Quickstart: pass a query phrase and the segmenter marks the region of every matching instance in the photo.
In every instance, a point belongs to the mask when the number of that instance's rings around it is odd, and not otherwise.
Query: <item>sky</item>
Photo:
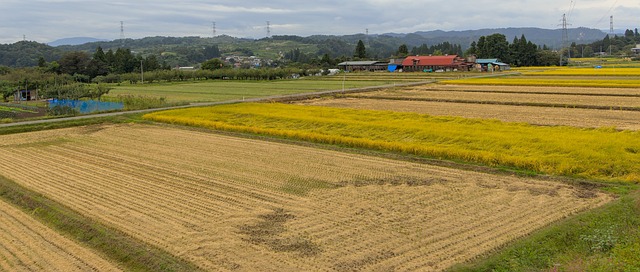
[[[640,0],[474,0],[344,0],[310,1],[302,0],[242,1],[188,0],[184,1],[166,0],[118,0],[106,1],[84,0],[0,0],[0,43],[5,44],[25,40],[47,43],[61,38],[78,37],[90,37],[113,40],[121,38],[121,21],[124,24],[124,38],[140,38],[152,36],[171,36],[178,37],[191,36],[210,37],[214,35],[214,21],[216,35],[228,35],[236,37],[262,38],[267,36],[267,21],[269,22],[271,35],[291,35],[308,36],[317,34],[342,35],[362,33],[376,34],[391,33],[406,33],[435,30],[472,30],[485,28],[534,27],[549,29],[561,28],[563,14],[567,14],[569,28],[582,27],[601,29],[608,32],[610,25],[610,16],[614,16],[614,29],[640,29]]]

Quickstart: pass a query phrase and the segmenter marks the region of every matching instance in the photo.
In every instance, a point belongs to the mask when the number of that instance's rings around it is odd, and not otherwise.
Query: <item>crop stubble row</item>
[[[496,176],[325,150],[236,138],[180,129],[141,125],[114,125],[88,128],[77,128],[16,135],[2,136],[0,170],[10,178],[88,216],[110,224],[134,236],[159,246],[208,270],[305,270],[394,269],[407,271],[416,269],[441,270],[457,262],[467,260],[570,214],[605,203],[609,197],[578,198],[576,188],[566,185],[502,176]],[[271,213],[281,208],[291,215],[280,232],[264,239],[276,245],[291,246],[286,250],[271,248],[269,243],[253,243],[246,229],[261,222],[260,216]],[[393,180],[421,181],[420,186],[392,185]],[[304,255],[296,245],[305,245],[319,249]],[[291,184],[309,189],[297,193],[285,190]],[[37,139],[43,144],[31,143],[24,138]],[[317,184],[326,185],[327,189],[314,189]],[[304,241],[292,246],[288,241]]]
[[[100,271],[120,271],[117,267],[91,251],[60,235],[6,202],[0,200],[0,271]]]

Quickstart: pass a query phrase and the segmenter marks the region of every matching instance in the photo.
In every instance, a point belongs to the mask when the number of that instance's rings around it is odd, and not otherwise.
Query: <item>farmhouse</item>
[[[19,90],[14,92],[14,101],[29,101],[36,100],[38,99],[38,95],[37,90]]]
[[[388,68],[388,63],[384,62],[376,61],[348,61],[337,64],[339,68],[345,71],[386,71]]]
[[[640,55],[640,44],[636,44],[636,47],[631,49],[634,55]]]
[[[488,71],[490,72],[495,71],[510,70],[510,65],[502,62],[498,59],[478,59],[474,62],[476,63],[475,68],[479,70],[480,71]]]
[[[402,66],[405,71],[421,71],[428,72],[441,70],[442,71],[446,71],[469,70],[470,64],[465,61],[465,59],[460,57],[456,55],[447,55],[443,56],[410,56],[404,59]]]

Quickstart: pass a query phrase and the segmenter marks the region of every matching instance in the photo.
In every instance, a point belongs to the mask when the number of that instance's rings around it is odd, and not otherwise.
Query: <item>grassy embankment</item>
[[[411,154],[441,159],[447,159],[554,175],[603,180],[640,182],[640,132],[617,131],[613,128],[583,129],[568,127],[541,127],[518,123],[508,123],[492,120],[470,119],[451,117],[435,117],[419,114],[382,111],[342,109],[323,107],[276,104],[238,104],[215,107],[183,109],[146,114],[143,118],[156,121],[275,136],[325,143]]]

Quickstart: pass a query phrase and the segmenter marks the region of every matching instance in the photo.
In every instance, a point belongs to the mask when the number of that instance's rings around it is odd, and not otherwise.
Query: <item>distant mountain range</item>
[[[66,38],[60,39],[47,43],[49,46],[58,47],[56,46],[69,45],[73,46],[76,45],[80,45],[93,42],[97,42],[110,41],[106,39],[101,39],[89,37],[73,37],[71,38]]]

